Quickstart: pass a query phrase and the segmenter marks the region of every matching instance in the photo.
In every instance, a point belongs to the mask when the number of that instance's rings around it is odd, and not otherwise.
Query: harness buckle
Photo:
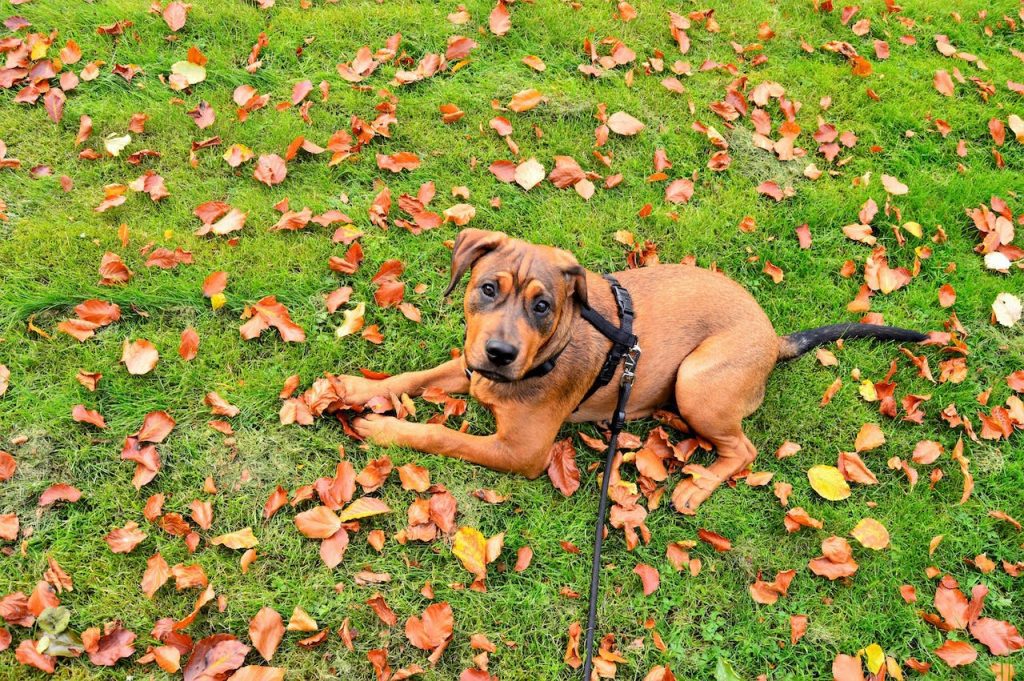
[[[637,341],[627,352],[623,360],[623,371],[620,383],[621,386],[631,386],[635,378],[637,365],[641,354],[641,348]]]

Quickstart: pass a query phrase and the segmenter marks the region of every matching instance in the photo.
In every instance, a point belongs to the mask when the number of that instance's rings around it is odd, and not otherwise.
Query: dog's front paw
[[[365,440],[378,445],[388,445],[401,444],[400,437],[400,430],[404,422],[394,417],[375,414],[370,414],[353,419],[352,426],[358,435]]]
[[[351,406],[362,406],[375,397],[382,396],[388,396],[389,390],[384,380],[373,380],[360,376],[341,375],[333,377],[333,385],[341,400]]]

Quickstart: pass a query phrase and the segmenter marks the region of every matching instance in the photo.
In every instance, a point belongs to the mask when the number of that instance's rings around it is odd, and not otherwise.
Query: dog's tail
[[[814,328],[780,337],[779,361],[789,360],[798,357],[815,347],[841,339],[859,339],[866,338],[884,341],[911,342],[922,342],[928,338],[927,334],[902,328],[858,323],[845,323]]]

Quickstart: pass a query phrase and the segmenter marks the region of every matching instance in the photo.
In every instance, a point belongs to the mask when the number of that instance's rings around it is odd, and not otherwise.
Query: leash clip
[[[635,378],[637,365],[641,354],[641,350],[639,343],[635,343],[627,352],[623,361],[623,370],[620,385],[625,386],[633,384]]]

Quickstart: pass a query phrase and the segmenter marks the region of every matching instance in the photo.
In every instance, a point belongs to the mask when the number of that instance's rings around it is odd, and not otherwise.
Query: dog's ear
[[[497,248],[506,242],[508,238],[506,234],[499,232],[469,228],[461,231],[457,236],[452,253],[451,274],[450,282],[443,295],[448,296],[456,287],[467,270],[481,257]]]
[[[589,307],[588,299],[586,273],[586,269],[581,266],[573,255],[567,251],[559,249],[558,251],[561,261],[560,265],[563,272],[569,280],[569,284],[572,288],[572,295],[578,300],[582,307]]]

